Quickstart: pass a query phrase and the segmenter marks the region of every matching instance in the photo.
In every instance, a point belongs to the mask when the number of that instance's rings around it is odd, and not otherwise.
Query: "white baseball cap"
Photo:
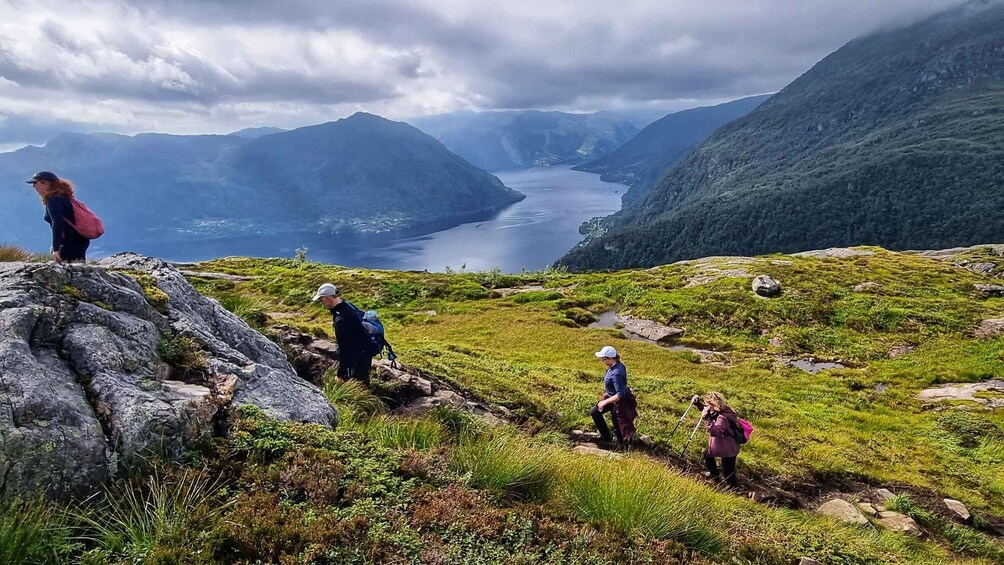
[[[617,358],[618,354],[615,348],[611,346],[604,346],[601,350],[595,353],[594,355],[599,358]]]
[[[339,293],[338,288],[334,284],[330,283],[323,283],[318,289],[314,296],[313,295],[312,301],[316,301],[325,296],[337,296]]]

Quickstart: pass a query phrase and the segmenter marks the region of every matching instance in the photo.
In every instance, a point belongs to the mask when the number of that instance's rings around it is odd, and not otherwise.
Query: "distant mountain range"
[[[28,147],[0,156],[0,187],[4,204],[0,209],[0,241],[37,242],[47,246],[39,198],[23,181],[37,170],[51,170],[74,181],[81,197],[106,221],[107,233],[101,242],[126,244],[147,239],[206,238],[296,232],[350,234],[441,229],[485,215],[524,198],[492,175],[464,161],[430,136],[407,124],[361,113],[335,122],[257,136],[179,136],[167,135],[63,134],[42,147]]]
[[[623,195],[623,204],[628,205],[644,198],[665,170],[708,137],[719,127],[747,114],[771,95],[760,95],[709,107],[700,107],[669,114],[645,127],[633,138],[612,152],[596,160],[577,166],[572,169],[600,174],[603,181],[626,183],[631,188]]]
[[[665,171],[647,197],[604,221],[598,231],[607,231],[574,249],[559,262],[577,269],[648,266],[708,255],[747,255],[874,243],[892,249],[952,247],[1004,240],[1004,4],[998,0],[977,0],[908,27],[884,31],[848,43],[744,117],[719,129],[693,152]]]
[[[613,113],[573,114],[560,112],[526,110],[528,111],[460,112],[413,119],[409,122],[440,141],[450,150],[475,165],[489,171],[497,171],[547,165],[584,163],[606,155],[632,138],[640,130],[626,118]]]

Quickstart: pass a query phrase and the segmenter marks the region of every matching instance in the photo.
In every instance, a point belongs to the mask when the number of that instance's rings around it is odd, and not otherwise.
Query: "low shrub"
[[[205,371],[207,366],[196,341],[189,337],[180,335],[169,335],[162,338],[157,344],[155,350],[157,355],[174,369],[189,373],[201,373]]]
[[[360,423],[355,426],[362,434],[384,446],[399,449],[407,449],[424,450],[438,447],[446,443],[449,433],[445,427],[436,421],[420,419],[406,419],[381,416],[376,416]]]

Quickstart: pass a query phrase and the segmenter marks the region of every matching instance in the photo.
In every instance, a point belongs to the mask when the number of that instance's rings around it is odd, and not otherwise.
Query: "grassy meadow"
[[[468,414],[441,408],[420,419],[392,416],[374,393],[355,383],[324,382],[324,392],[341,413],[338,429],[273,421],[251,406],[236,411],[233,430],[177,466],[152,461],[94,498],[64,506],[33,500],[4,500],[0,515],[0,562],[52,563],[795,563],[804,555],[825,563],[1004,563],[1004,544],[972,528],[951,522],[930,502],[944,496],[960,499],[983,523],[1004,518],[1004,414],[970,405],[944,410],[922,405],[915,394],[934,384],[1004,378],[1004,337],[975,339],[971,331],[984,319],[1004,316],[1004,298],[986,298],[973,285],[1004,282],[959,268],[958,260],[1004,264],[1004,259],[978,250],[951,262],[869,248],[875,255],[834,258],[799,257],[715,258],[643,270],[582,274],[551,270],[523,274],[394,272],[343,268],[298,260],[229,258],[192,266],[191,271],[236,274],[254,279],[239,282],[192,275],[192,284],[262,330],[285,323],[317,335],[330,335],[330,314],[309,300],[319,283],[333,281],[358,307],[378,309],[400,360],[511,409],[519,423],[492,429]],[[686,435],[668,436],[692,394],[720,389],[757,429],[740,457],[740,474],[758,484],[838,490],[848,484],[890,488],[899,494],[890,505],[914,518],[927,534],[921,539],[872,527],[841,524],[811,512],[783,509],[720,491],[694,476],[707,436],[698,434],[683,463],[641,451],[610,460],[572,453],[565,432],[592,427],[587,412],[601,390],[603,365],[591,354],[607,343],[619,348],[639,403],[639,432],[654,437],[657,453],[679,452]],[[624,338],[619,330],[585,328],[588,323],[612,310],[685,328],[680,344],[717,352],[709,356]],[[768,273],[784,286],[778,298],[760,299],[749,290],[750,278]],[[811,375],[789,365],[789,360],[811,358],[847,366]],[[141,282],[151,300],[160,300],[155,288]]]

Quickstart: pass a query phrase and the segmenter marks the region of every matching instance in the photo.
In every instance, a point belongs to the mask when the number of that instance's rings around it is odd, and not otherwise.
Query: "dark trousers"
[[[734,489],[738,489],[739,485],[736,473],[736,467],[737,457],[722,457],[722,471],[725,477],[725,480],[730,487]],[[706,452],[705,455],[705,462],[712,479],[719,480],[721,476],[715,459]]]
[[[613,425],[613,432],[619,442],[623,443],[623,438],[617,422],[616,407],[612,404],[608,404],[601,412],[595,404],[591,411],[591,416],[601,437],[605,441],[611,441],[611,433],[605,421],[603,413],[610,412]]]
[[[372,356],[364,356],[357,359],[346,368],[345,378],[357,380],[368,386],[370,383],[370,372],[372,364]]]

